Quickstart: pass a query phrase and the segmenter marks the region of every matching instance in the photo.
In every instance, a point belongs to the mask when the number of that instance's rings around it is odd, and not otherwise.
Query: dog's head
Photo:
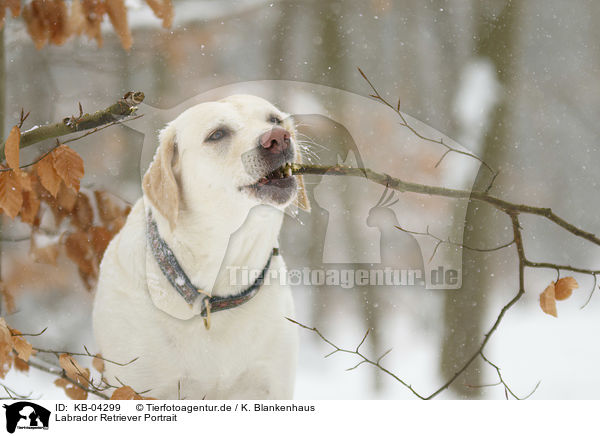
[[[200,104],[185,111],[159,133],[159,146],[153,160],[143,179],[143,192],[156,209],[174,226],[181,207],[189,208],[209,202],[213,206],[222,207],[222,213],[227,214],[234,210],[247,210],[258,204],[269,204],[279,208],[284,208],[296,199],[300,207],[308,208],[301,178],[292,176],[289,165],[300,160],[294,124],[290,117],[264,99],[248,95],[235,95],[219,101]]]

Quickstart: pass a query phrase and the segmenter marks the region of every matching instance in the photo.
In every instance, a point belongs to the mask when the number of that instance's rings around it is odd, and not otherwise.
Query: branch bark
[[[59,122],[52,124],[34,127],[21,133],[20,144],[20,148],[24,148],[42,141],[59,137],[100,127],[131,116],[135,114],[138,105],[143,101],[145,97],[143,92],[128,92],[125,96],[112,105],[102,110],[97,111],[91,114],[87,113],[86,114],[80,113],[78,117],[73,116],[66,118]],[[4,144],[0,151],[0,160],[5,159],[4,150]]]

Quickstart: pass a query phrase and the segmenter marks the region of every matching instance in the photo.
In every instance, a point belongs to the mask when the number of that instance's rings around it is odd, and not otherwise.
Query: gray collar
[[[150,246],[153,256],[165,277],[173,287],[185,300],[189,304],[193,304],[198,297],[202,298],[202,305],[201,316],[205,318],[212,312],[234,308],[252,299],[259,291],[271,262],[273,256],[279,254],[278,249],[274,247],[262,271],[253,283],[247,288],[240,293],[230,296],[225,297],[215,296],[210,296],[200,289],[192,284],[188,276],[179,263],[175,255],[164,239],[160,236],[156,222],[153,218],[151,212],[147,213],[147,240]]]

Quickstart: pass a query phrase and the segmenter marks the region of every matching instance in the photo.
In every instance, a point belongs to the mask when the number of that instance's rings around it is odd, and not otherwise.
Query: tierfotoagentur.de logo
[[[45,408],[34,403],[26,401],[21,401],[8,405],[4,403],[6,422],[6,430],[10,433],[14,433],[16,429],[48,429],[51,412]]]

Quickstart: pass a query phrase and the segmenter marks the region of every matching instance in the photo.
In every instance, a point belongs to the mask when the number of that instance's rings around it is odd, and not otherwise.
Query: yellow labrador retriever
[[[289,164],[299,159],[294,127],[288,116],[263,99],[246,95],[236,95],[220,101],[200,104],[185,111],[162,130],[154,159],[143,178],[143,197],[137,201],[120,233],[112,240],[103,258],[93,314],[94,331],[98,347],[104,358],[123,363],[138,358],[132,364],[121,366],[107,363],[105,377],[112,385],[127,384],[148,396],[164,399],[283,399],[293,397],[297,341],[293,325],[284,318],[293,316],[293,303],[290,289],[278,281],[286,266],[278,253],[278,237],[285,207],[295,200],[306,207],[302,181],[291,175]],[[277,279],[265,280],[276,271]]]

